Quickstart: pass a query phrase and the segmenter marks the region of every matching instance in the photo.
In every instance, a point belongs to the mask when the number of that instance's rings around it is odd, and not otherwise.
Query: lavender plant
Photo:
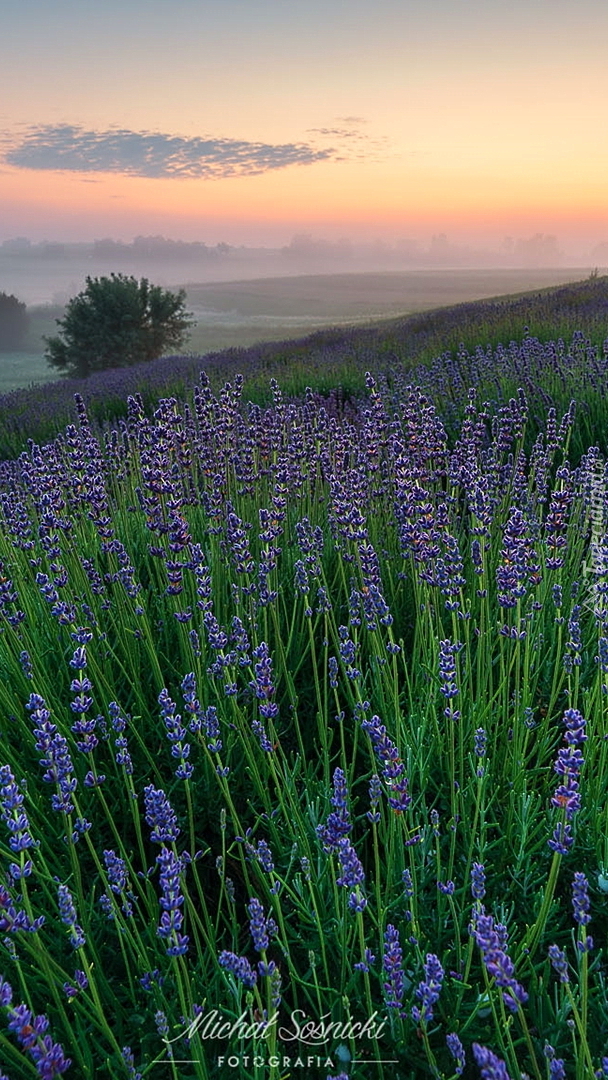
[[[133,396],[115,430],[97,431],[80,400],[77,424],[43,447],[36,444],[2,467],[0,502],[0,1060],[7,1076],[219,1078],[227,1073],[257,1080],[295,1075],[408,1080],[422,1076],[606,1076],[607,782],[605,564],[599,558],[608,507],[598,449],[573,462],[568,454],[578,421],[571,410],[542,419],[524,391],[491,403],[469,386],[503,378],[505,356],[460,354],[460,368],[434,367],[436,384],[366,379],[367,402],[357,413],[331,412],[318,394],[286,401],[275,383],[271,406],[243,405],[240,380],[215,395],[204,378],[189,401],[165,397],[150,416]],[[528,340],[507,361],[525,386],[549,355]],[[452,387],[442,405],[436,387]]]

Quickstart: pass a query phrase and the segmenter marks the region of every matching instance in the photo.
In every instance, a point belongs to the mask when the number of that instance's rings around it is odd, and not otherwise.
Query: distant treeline
[[[0,291],[0,352],[20,349],[28,328],[28,318],[25,304],[13,295]]]
[[[0,255],[19,256],[37,258],[54,258],[67,257],[77,253],[119,263],[126,260],[141,259],[186,259],[215,258],[227,254],[233,249],[223,242],[211,247],[202,242],[187,242],[159,236],[137,236],[129,243],[109,238],[96,240],[91,243],[72,244],[55,242],[46,242],[35,243],[21,237],[4,241],[0,246]]]

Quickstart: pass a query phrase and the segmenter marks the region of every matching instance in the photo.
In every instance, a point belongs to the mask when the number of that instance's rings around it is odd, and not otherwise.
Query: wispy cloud
[[[46,125],[30,128],[17,144],[5,151],[4,160],[10,165],[33,170],[56,170],[85,173],[106,172],[149,178],[215,179],[259,174],[293,165],[304,165],[338,158],[334,148],[319,148],[306,143],[271,144],[223,138],[183,137],[154,132],[140,132],[123,129],[103,131],[87,130],[79,126],[63,125]]]
[[[308,129],[307,134],[323,139],[331,139],[333,144],[332,156],[335,161],[381,161],[386,159],[387,154],[391,153],[390,142],[384,137],[373,137],[361,128],[368,122],[365,118],[357,116],[346,116],[342,117],[334,117],[334,125]]]

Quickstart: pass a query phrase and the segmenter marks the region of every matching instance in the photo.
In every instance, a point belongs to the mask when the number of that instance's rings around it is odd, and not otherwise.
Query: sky
[[[137,235],[164,235],[175,239],[262,246],[287,245],[295,234],[394,243],[408,238],[422,243],[443,232],[454,243],[497,247],[508,237],[556,235],[562,248],[583,251],[608,240],[608,4],[602,0],[288,0],[3,0],[0,51],[0,241],[21,235],[37,240],[131,239]]]

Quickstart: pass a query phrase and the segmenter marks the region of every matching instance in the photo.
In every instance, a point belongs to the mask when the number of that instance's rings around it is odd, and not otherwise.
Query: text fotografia
[[[341,1040],[345,1041],[361,1039],[375,1040],[381,1037],[387,1022],[386,1018],[379,1020],[377,1010],[364,1021],[356,1021],[349,1017],[346,1021],[335,1021],[330,1019],[331,1014],[327,1013],[316,1019],[309,1019],[303,1010],[295,1010],[291,1012],[288,1024],[279,1026],[278,1012],[268,1020],[252,1020],[246,1010],[235,1020],[226,1018],[215,1008],[207,1013],[200,1014],[183,1032],[171,1039],[164,1038],[163,1042],[168,1045],[182,1039],[191,1040],[196,1034],[202,1040],[225,1040],[229,1041],[268,1040],[273,1033],[283,1043],[299,1043],[310,1047],[323,1046],[331,1040]]]
[[[225,1066],[232,1068],[248,1067],[261,1068],[265,1067],[286,1069],[307,1068],[334,1068],[334,1062],[332,1058],[321,1055],[310,1055],[293,1057],[288,1055],[271,1055],[267,1058],[260,1055],[243,1054],[239,1055],[218,1056],[217,1061],[218,1067]]]

